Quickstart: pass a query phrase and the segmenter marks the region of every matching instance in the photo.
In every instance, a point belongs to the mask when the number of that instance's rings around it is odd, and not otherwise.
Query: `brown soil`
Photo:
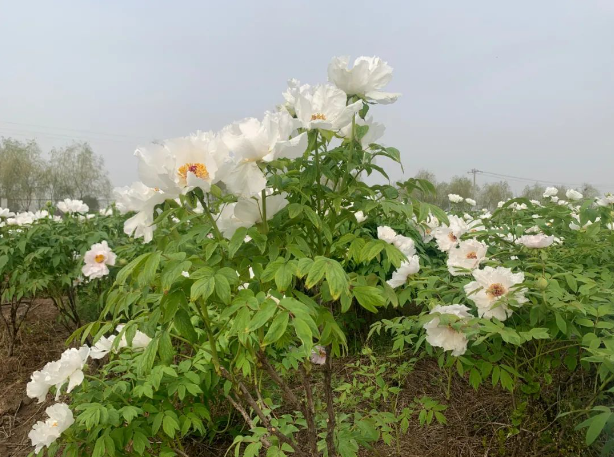
[[[37,403],[26,396],[26,385],[33,371],[40,369],[48,362],[58,358],[65,349],[64,343],[68,335],[68,331],[57,322],[57,310],[50,301],[45,300],[33,305],[21,329],[14,356],[8,358],[4,349],[4,329],[0,329],[0,457],[25,457],[31,452],[30,441],[27,436],[33,424],[45,416],[44,411],[51,403]]]
[[[434,423],[428,426],[419,426],[415,415],[406,434],[401,434],[399,446],[379,444],[372,449],[362,451],[360,457],[479,457],[512,457],[529,456],[552,457],[590,457],[598,454],[596,449],[582,451],[583,433],[574,432],[571,423],[563,424],[556,420],[556,405],[545,400],[532,402],[527,408],[522,424],[517,428],[512,425],[512,414],[515,400],[509,393],[493,388],[486,382],[476,393],[465,379],[455,376],[452,386],[450,401],[445,398],[446,378],[433,360],[423,360],[418,362],[403,384],[399,400],[399,410],[408,405],[417,397],[428,396],[449,406],[444,413],[448,422],[445,426]],[[24,326],[14,357],[8,357],[2,351],[2,336],[0,332],[0,457],[26,457],[32,450],[27,435],[35,422],[43,418],[48,403],[39,404],[26,397],[26,386],[32,372],[43,367],[48,362],[58,358],[63,351],[68,333],[57,321],[57,311],[50,302],[43,302],[30,313]],[[205,446],[201,443],[186,442],[186,453],[191,457],[216,457],[225,455],[229,443],[223,442]],[[351,381],[352,375],[344,360],[339,360],[335,365],[337,379],[344,378]],[[574,387],[572,382],[568,390],[573,395]],[[556,398],[565,392],[557,392]]]

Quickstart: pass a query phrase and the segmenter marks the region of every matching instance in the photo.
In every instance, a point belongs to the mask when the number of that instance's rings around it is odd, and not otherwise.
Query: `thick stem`
[[[305,365],[300,365],[300,369],[301,377],[306,397],[306,402],[304,414],[306,419],[308,430],[309,449],[314,456],[317,455],[317,430],[314,418],[315,413],[312,388],[311,387],[310,376],[304,366]]]
[[[326,356],[326,362],[324,366],[324,385],[326,404],[328,416],[327,423],[327,430],[326,441],[329,457],[334,457],[336,456],[334,440],[334,434],[336,426],[335,419],[335,415],[333,399],[332,378],[332,355],[330,350],[328,350]]]

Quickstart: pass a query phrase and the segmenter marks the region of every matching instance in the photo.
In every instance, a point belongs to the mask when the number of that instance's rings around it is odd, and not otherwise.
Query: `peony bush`
[[[368,184],[364,178],[375,174],[389,181],[384,164],[400,164],[399,150],[379,144],[384,128],[369,115],[375,105],[395,102],[401,94],[385,92],[393,69],[379,58],[359,57],[350,68],[348,58],[334,58],[328,69],[329,83],[313,86],[291,79],[278,110],[234,123],[217,132],[201,132],[136,149],[140,182],[116,190],[117,209],[126,215],[122,231],[143,243],[126,244],[118,234],[95,232],[80,249],[72,273],[81,271],[100,292],[100,317],[75,331],[69,341],[77,346],[33,374],[26,393],[41,402],[54,393],[56,404],[47,409],[48,419],[35,424],[30,436],[37,455],[92,456],[186,456],[188,439],[210,440],[238,423],[230,447],[236,456],[352,456],[380,441],[393,445],[411,422],[445,424],[446,405],[427,397],[416,398],[408,408],[398,404],[402,381],[418,358],[435,357],[448,380],[448,399],[452,377],[463,377],[476,390],[485,382],[509,391],[518,400],[536,398],[564,375],[581,372],[591,379],[592,396],[557,403],[557,417],[571,416],[585,433],[587,446],[599,440],[606,453],[614,419],[611,403],[614,383],[614,263],[613,204],[611,196],[587,202],[578,191],[568,192],[563,201],[549,188],[541,202],[518,199],[502,202],[494,214],[475,209],[476,201],[451,194],[448,213],[413,196],[435,190],[427,181],[411,179],[404,183]],[[335,364],[345,363],[357,342],[370,363],[348,362],[357,374],[377,380],[372,386],[345,380],[336,375]],[[370,348],[379,337],[396,362]],[[81,206],[64,201],[67,214],[79,214]],[[369,334],[366,344],[356,336]]]

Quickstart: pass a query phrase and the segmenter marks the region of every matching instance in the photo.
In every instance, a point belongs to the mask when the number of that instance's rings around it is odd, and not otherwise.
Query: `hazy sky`
[[[396,104],[372,109],[375,118],[387,126],[384,144],[400,148],[407,178],[425,167],[444,180],[473,168],[520,177],[569,183],[590,182],[614,192],[614,0],[536,1],[355,1],[283,0],[226,1],[78,0],[28,1],[0,0],[0,136],[37,139],[44,151],[69,143],[72,138],[89,140],[95,150],[103,155],[115,185],[125,185],[137,179],[134,148],[151,140],[185,135],[197,130],[216,130],[242,117],[259,116],[280,101],[287,79],[294,77],[309,83],[325,82],[327,64],[334,55],[378,55],[395,67],[394,78],[387,90],[404,93]],[[478,176],[478,183],[493,181],[492,177]],[[517,190],[527,183],[509,180]],[[401,171],[395,168],[392,177],[401,178]]]

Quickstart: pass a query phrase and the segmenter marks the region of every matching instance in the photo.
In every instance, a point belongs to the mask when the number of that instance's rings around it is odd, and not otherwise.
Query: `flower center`
[[[490,286],[486,291],[487,294],[493,297],[499,297],[505,294],[506,293],[506,289],[503,285],[499,283],[495,283]]]
[[[186,181],[188,173],[191,173],[201,179],[208,179],[209,175],[208,171],[205,165],[201,163],[186,163],[178,169],[178,173],[180,177],[183,181]]]
[[[105,256],[103,254],[99,254],[95,256],[95,261],[98,263],[103,263],[105,259]]]
[[[455,242],[459,239],[451,232],[450,232],[448,236],[450,240],[450,241]]]
[[[326,120],[326,116],[324,114],[320,113],[314,113],[316,114],[312,114],[311,119],[312,121],[319,120]]]
[[[476,259],[478,258],[476,252],[469,252],[468,254],[467,252],[466,258],[469,259]]]
[[[59,425],[58,422],[59,421],[53,421],[51,425],[53,427],[57,427]]]

